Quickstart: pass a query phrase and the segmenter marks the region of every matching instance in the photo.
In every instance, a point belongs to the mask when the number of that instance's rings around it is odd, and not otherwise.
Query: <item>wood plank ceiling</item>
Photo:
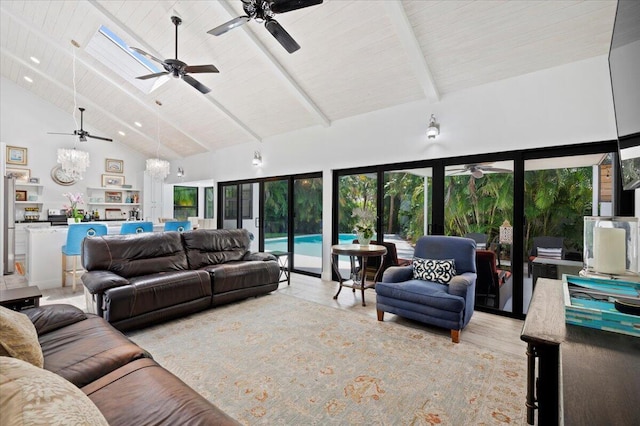
[[[258,22],[250,22],[219,37],[210,36],[207,31],[243,13],[240,0],[201,1],[183,0],[67,0],[5,1],[0,2],[0,69],[3,76],[73,115],[73,72],[74,54],[78,105],[86,107],[85,124],[147,156],[156,156],[158,108],[154,100],[160,100],[161,158],[174,159],[249,142],[311,126],[329,126],[336,120],[425,98],[435,101],[455,91],[608,53],[616,5],[616,1],[523,1],[325,0],[323,4],[279,15],[277,19],[302,47],[299,51],[289,55]],[[101,25],[106,25],[127,43],[162,58],[174,58],[174,28],[169,17],[177,14],[184,20],[179,29],[179,59],[190,64],[215,64],[220,74],[197,74],[197,79],[213,90],[205,96],[183,82],[173,79],[148,95],[86,52],[86,46]],[[51,131],[69,132],[70,121]],[[24,81],[25,74],[33,78],[33,84]],[[73,48],[71,40],[78,41],[80,48]],[[39,65],[32,62],[30,56],[40,59]]]

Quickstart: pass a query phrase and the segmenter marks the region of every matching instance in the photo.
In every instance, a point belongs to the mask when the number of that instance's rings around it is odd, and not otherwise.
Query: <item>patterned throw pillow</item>
[[[423,259],[415,257],[413,260],[413,278],[428,281],[436,282],[447,285],[456,274],[455,267],[455,261],[452,259],[443,260]]]
[[[28,362],[37,367],[42,368],[44,364],[43,354],[35,327],[27,315],[0,306],[0,355],[14,357]]]
[[[0,425],[65,425],[108,426],[106,419],[90,399],[78,388],[63,378],[52,372],[34,366],[18,359],[0,356],[0,405],[2,409],[0,413]]]

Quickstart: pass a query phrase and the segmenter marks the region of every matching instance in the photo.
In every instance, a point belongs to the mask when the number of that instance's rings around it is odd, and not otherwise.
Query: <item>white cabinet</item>
[[[148,174],[143,172],[144,194],[142,208],[144,214],[142,218],[147,221],[150,221],[154,223],[158,223],[161,216],[162,218],[163,194],[163,182],[152,178]]]
[[[39,223],[15,223],[15,256],[26,254],[27,229],[46,228],[51,226],[50,222],[41,222]]]
[[[39,220],[44,219],[41,214],[42,208],[42,194],[43,186],[39,184],[25,183],[20,183],[16,182],[15,205],[15,220]]]

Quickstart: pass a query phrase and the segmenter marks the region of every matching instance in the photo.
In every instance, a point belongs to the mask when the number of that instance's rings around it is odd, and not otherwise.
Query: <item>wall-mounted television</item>
[[[640,0],[619,0],[617,8],[609,55],[609,65],[617,130],[620,162],[623,185],[625,190],[640,188]]]

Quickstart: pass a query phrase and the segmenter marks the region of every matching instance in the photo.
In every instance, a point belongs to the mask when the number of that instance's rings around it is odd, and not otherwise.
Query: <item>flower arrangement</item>
[[[80,204],[84,204],[83,197],[82,199],[83,193],[63,193],[62,195],[68,198],[70,205],[66,205],[64,206],[67,211],[67,217],[74,218],[76,222],[79,222],[83,217],[82,213],[80,213],[77,206]]]
[[[373,237],[375,230],[375,225],[377,217],[374,211],[361,208],[354,208],[351,216],[357,218],[354,229],[360,243],[364,245],[368,244]]]

